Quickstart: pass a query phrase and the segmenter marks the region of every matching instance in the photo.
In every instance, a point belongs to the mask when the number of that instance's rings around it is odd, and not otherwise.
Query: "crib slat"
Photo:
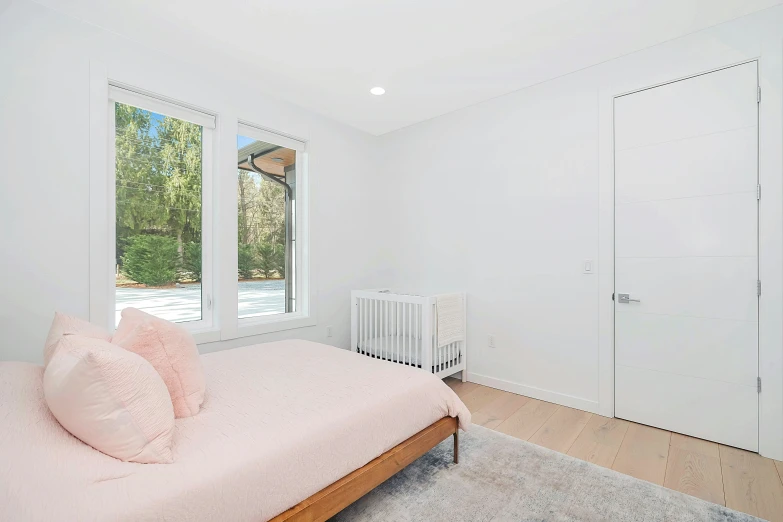
[[[365,353],[369,355],[368,343],[371,337],[371,324],[372,308],[371,310],[372,303],[370,300],[366,300],[365,305],[365,341],[364,345]]]
[[[396,303],[389,302],[389,315],[388,319],[389,321],[389,350],[388,359],[393,362],[395,361],[394,356],[394,345],[395,341],[394,334],[394,311],[396,307]]]
[[[378,326],[379,333],[376,339],[376,356],[380,358],[382,355],[383,339],[384,341],[383,335],[384,301],[379,301],[379,313],[377,319],[376,319]]]
[[[415,356],[418,359],[419,363],[418,365],[421,365],[422,361],[419,348],[419,333],[418,329],[419,317],[419,305],[415,303],[414,308],[414,316],[413,331]]]
[[[352,351],[355,350],[359,353],[361,351],[362,341],[362,325],[363,327],[362,318],[362,298],[357,298],[357,315],[358,319],[356,329],[357,327],[357,346],[352,346]]]
[[[410,303],[405,303],[408,308],[408,331],[405,332],[406,337],[405,337],[408,341],[408,365],[413,364],[413,358],[411,355],[411,341],[412,341],[410,333],[411,323],[411,316],[413,315],[411,311],[411,307]]]
[[[396,302],[394,307],[395,313],[395,322],[394,326],[395,338],[395,354],[396,362],[400,364],[400,354],[399,345],[400,341],[399,322],[399,312],[400,302]]]
[[[361,335],[362,343],[362,348],[366,354],[367,352],[367,299],[362,299],[362,337]]]
[[[403,303],[398,303],[396,309],[397,314],[396,317],[396,332],[397,355],[398,363],[404,363],[403,355],[403,351],[402,344],[404,339],[401,334],[402,321],[403,313],[402,311],[403,307]]]
[[[385,359],[388,353],[388,314],[389,302],[384,300],[383,305],[383,315],[382,319],[383,335],[383,345],[382,358]]]
[[[429,372],[432,372],[432,368],[431,366],[432,362],[431,355],[424,355],[425,348],[425,344],[424,340],[425,334],[425,329],[424,324],[425,320],[424,316],[425,312],[425,307],[423,304],[420,308],[419,324],[420,332],[420,339],[421,347],[420,352],[423,359],[428,359],[429,363],[425,365],[421,365]]]
[[[441,371],[442,367],[443,361],[442,362],[443,351],[438,345],[437,335],[433,342],[434,349],[437,351],[437,358],[436,373]],[[436,314],[432,313],[432,317],[436,319]],[[432,312],[435,308],[433,306],[430,311]],[[437,322],[436,327],[437,329]]]
[[[422,315],[423,305],[417,305],[417,312],[416,316],[417,324],[417,351],[420,359],[420,363],[421,367],[427,371],[431,371],[432,370],[424,365],[423,342],[422,331],[423,327],[422,322]]]
[[[407,337],[405,337],[405,329],[407,313],[407,307],[406,303],[402,303],[401,308],[401,316],[400,323],[402,339],[401,342],[402,363],[407,365],[406,352],[406,347]]]
[[[396,346],[398,338],[396,328],[396,314],[398,303],[393,304],[391,317],[392,325],[391,352],[390,359],[394,361],[396,364],[397,360]]]
[[[378,330],[378,334],[376,338],[376,345],[375,349],[376,353],[376,357],[380,357],[382,354],[383,330],[383,311],[384,301],[380,301],[378,308],[378,315],[376,319]]]

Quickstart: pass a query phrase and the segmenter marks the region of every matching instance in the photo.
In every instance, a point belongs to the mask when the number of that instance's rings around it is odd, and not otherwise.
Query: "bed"
[[[0,520],[227,520],[325,520],[446,438],[469,425],[470,413],[447,385],[429,373],[308,341],[288,340],[202,355],[207,382],[207,398],[198,416],[177,420],[173,464],[148,465],[122,462],[94,450],[66,432],[49,413],[41,391],[42,367],[24,363],[0,363]]]

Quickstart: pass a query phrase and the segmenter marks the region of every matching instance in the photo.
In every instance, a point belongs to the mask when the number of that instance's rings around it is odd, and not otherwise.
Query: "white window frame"
[[[236,146],[236,134],[291,149],[296,151],[296,171],[295,244],[295,296],[296,308],[294,312],[243,318],[238,317],[238,282],[236,276],[236,258],[234,258],[233,271],[232,299],[237,302],[237,306],[232,307],[233,316],[224,327],[221,338],[228,339],[264,334],[284,330],[312,326],[315,322],[312,298],[312,284],[310,266],[309,241],[309,188],[308,147],[306,141],[290,136],[271,131],[254,124],[239,120],[234,138]],[[236,184],[233,191],[233,222],[236,223]],[[237,183],[235,153],[233,159],[234,183]],[[236,253],[238,247],[238,241],[234,241],[233,249]],[[236,240],[237,234],[231,236]]]
[[[104,142],[106,147],[91,151],[90,186],[90,322],[104,326],[111,331],[115,330],[116,300],[115,263],[116,259],[115,116],[115,103],[122,103],[194,123],[202,127],[202,249],[201,320],[177,323],[195,334],[213,331],[215,324],[213,284],[213,244],[214,198],[213,181],[216,116],[152,94],[108,80],[103,71],[91,71],[91,146]],[[217,340],[217,336],[206,335],[196,339],[202,341]]]
[[[307,140],[243,121],[228,107],[218,104],[225,110],[213,112],[179,98],[174,100],[144,89],[145,85],[159,85],[154,79],[119,69],[123,82],[111,77],[104,62],[90,60],[89,160],[90,186],[89,316],[91,322],[113,331],[115,327],[115,237],[114,110],[109,87],[128,90],[126,103],[194,122],[206,127],[204,140],[211,140],[212,146],[203,145],[202,254],[202,320],[180,323],[191,332],[198,344],[230,340],[313,326],[317,323],[315,275],[312,271],[309,235],[309,145]],[[250,137],[297,150],[296,263],[296,312],[238,319],[237,253],[238,247],[236,205],[237,183],[237,137],[240,133]],[[212,309],[203,310],[210,300],[211,295]]]

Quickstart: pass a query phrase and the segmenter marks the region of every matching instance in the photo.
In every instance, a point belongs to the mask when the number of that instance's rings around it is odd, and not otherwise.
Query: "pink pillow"
[[[204,399],[205,391],[205,378],[196,344],[191,334],[183,328],[173,323],[156,317],[134,308],[126,308],[122,311],[120,323],[112,339],[113,343],[140,355],[150,362],[162,377],[169,391],[176,418],[193,416],[197,414]]]
[[[48,365],[55,352],[58,343],[65,334],[77,334],[81,336],[109,341],[111,340],[111,334],[107,331],[88,322],[79,318],[56,312],[45,343],[44,354],[44,366]]]
[[[102,340],[74,335],[66,335],[59,341],[57,350],[45,370],[43,379],[44,395],[52,413],[66,430],[95,449],[120,460],[143,463],[169,463],[173,461],[171,446],[175,420],[173,410],[165,384],[152,366],[140,356]]]

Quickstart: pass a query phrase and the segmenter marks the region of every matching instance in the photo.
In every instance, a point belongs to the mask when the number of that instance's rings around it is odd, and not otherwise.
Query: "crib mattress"
[[[65,431],[51,415],[42,396],[42,367],[24,363],[0,363],[0,462],[0,520],[177,520],[200,521],[227,520],[268,520],[358,468],[444,416],[458,416],[463,429],[470,423],[470,413],[446,384],[427,372],[366,357],[352,352],[306,341],[290,340],[202,355],[208,391],[201,412],[192,418],[177,419],[173,446],[174,464],[127,464],[94,450]]]
[[[358,351],[363,354],[389,361],[398,362],[406,365],[421,366],[421,340],[410,336],[390,335],[370,338],[359,342]],[[458,353],[452,353],[445,347],[434,349],[434,356],[433,365],[439,361],[447,367],[458,364]],[[437,358],[440,353],[440,359]]]

